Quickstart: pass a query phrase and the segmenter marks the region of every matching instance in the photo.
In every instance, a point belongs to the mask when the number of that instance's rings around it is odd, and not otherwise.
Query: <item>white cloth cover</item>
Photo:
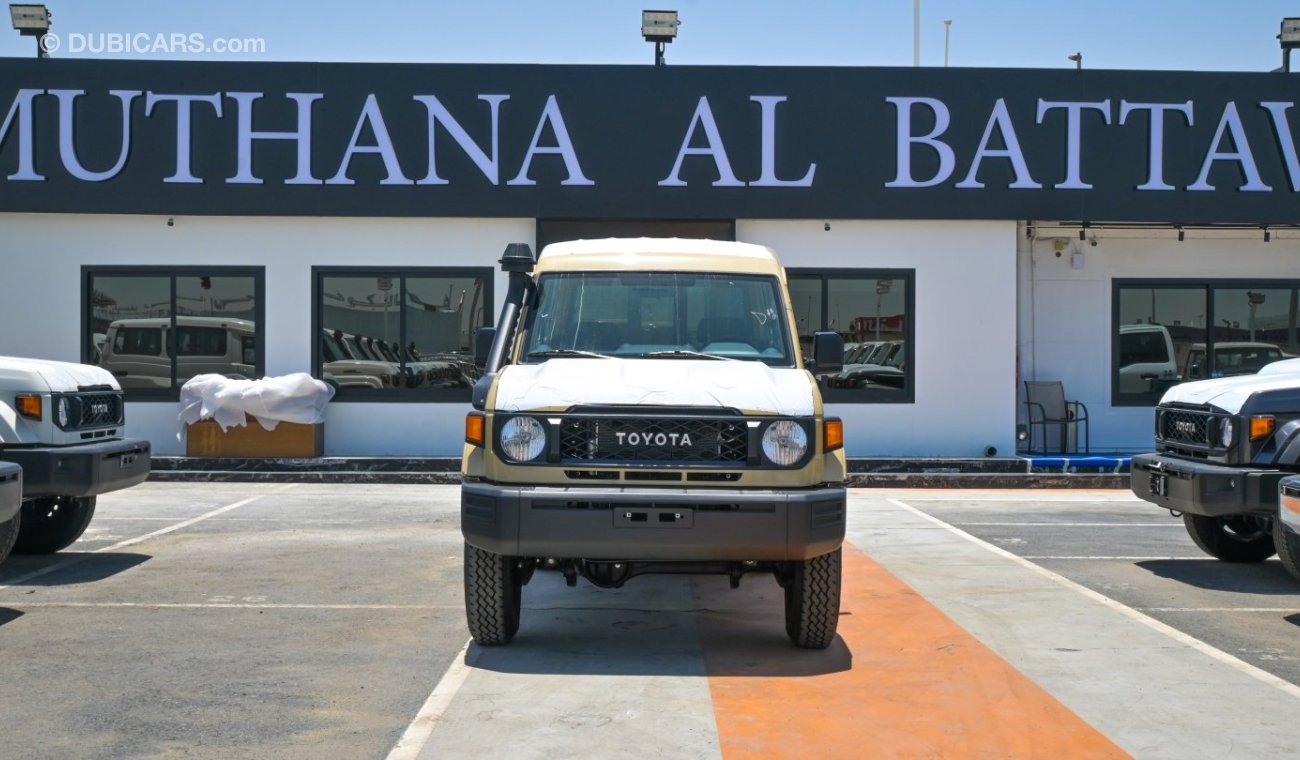
[[[216,374],[196,375],[181,387],[179,420],[187,425],[202,419],[212,419],[224,430],[246,424],[246,414],[251,415],[268,431],[274,430],[279,422],[316,424],[324,421],[326,404],[334,395],[334,388],[306,373],[294,373],[288,375],[251,380],[229,378]]]

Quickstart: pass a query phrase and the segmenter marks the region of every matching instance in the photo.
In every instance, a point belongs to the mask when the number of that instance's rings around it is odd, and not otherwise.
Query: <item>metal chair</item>
[[[1078,453],[1078,428],[1081,423],[1085,434],[1083,453],[1089,453],[1090,445],[1089,421],[1087,408],[1082,402],[1066,399],[1062,381],[1027,381],[1025,386],[1028,417],[1029,439],[1027,449],[1029,453]],[[1035,429],[1041,430],[1041,449],[1035,451]],[[1071,444],[1067,451],[1067,441]]]

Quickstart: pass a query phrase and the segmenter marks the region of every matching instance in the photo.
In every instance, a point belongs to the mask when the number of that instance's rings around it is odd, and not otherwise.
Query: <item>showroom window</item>
[[[83,304],[82,361],[110,370],[131,400],[176,400],[179,387],[194,375],[214,373],[234,378],[254,379],[264,375],[262,321],[264,310],[264,269],[251,267],[83,267]]]
[[[837,331],[845,340],[844,369],[836,375],[820,378],[824,399],[833,402],[910,403],[914,401],[914,270],[821,270],[791,269],[786,272],[802,354],[810,358],[813,332]]]
[[[1169,387],[1187,381],[1254,373],[1271,362],[1300,355],[1300,344],[1297,340],[1297,310],[1300,281],[1240,280],[1204,281],[1174,280],[1118,280],[1114,282],[1112,404],[1118,406],[1154,406]]]
[[[467,401],[479,373],[472,360],[475,330],[493,323],[492,269],[488,268],[459,269],[437,268],[371,269],[314,267],[313,272],[313,363],[315,376],[338,387],[337,398],[355,401]]]

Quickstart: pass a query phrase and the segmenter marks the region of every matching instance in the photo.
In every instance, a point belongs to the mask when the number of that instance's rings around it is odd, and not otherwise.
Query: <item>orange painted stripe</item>
[[[1038,758],[1084,757],[1097,758],[1129,757],[1126,753],[867,556],[846,544],[839,639],[826,651],[798,651],[784,638],[783,591],[772,581],[751,575],[736,592],[717,576],[695,579],[700,628],[723,758],[839,757]]]

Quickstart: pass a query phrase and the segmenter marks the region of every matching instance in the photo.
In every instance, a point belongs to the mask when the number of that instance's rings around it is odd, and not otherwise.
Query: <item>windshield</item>
[[[623,357],[748,359],[762,361],[773,366],[794,365],[777,278],[768,276],[700,273],[648,272],[579,272],[544,274],[539,281],[537,304],[528,318],[522,362],[538,362],[557,356],[601,355]]]

